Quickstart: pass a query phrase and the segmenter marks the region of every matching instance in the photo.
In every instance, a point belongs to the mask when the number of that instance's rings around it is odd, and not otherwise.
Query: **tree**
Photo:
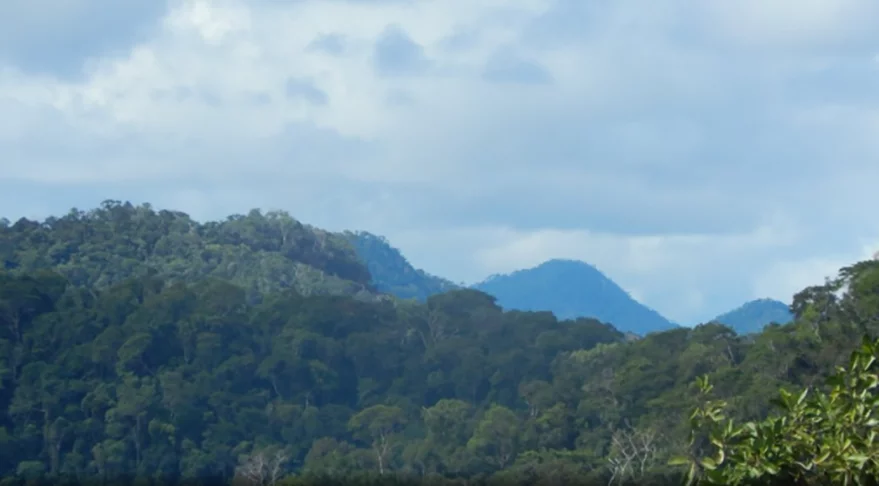
[[[280,448],[273,451],[267,449],[263,449],[252,453],[240,459],[241,463],[236,470],[237,475],[245,480],[249,486],[274,486],[284,475],[286,463],[288,462],[289,458],[286,452]]]
[[[492,405],[479,422],[473,435],[467,445],[468,449],[476,453],[492,466],[502,469],[513,461],[517,452],[518,438],[521,427],[521,421],[511,409],[497,405]]]
[[[364,410],[353,416],[349,422],[349,428],[356,438],[370,443],[375,456],[380,474],[384,474],[387,466],[389,457],[395,444],[395,435],[406,422],[403,412],[398,406],[376,405]]]
[[[422,409],[422,419],[427,430],[426,438],[417,447],[409,451],[413,459],[424,463],[425,467],[434,470],[441,465],[449,472],[458,472],[464,465],[461,456],[472,431],[472,422],[474,411],[472,405],[464,401],[456,399],[444,399],[439,401],[431,407]]]
[[[306,473],[317,475],[324,475],[332,477],[352,472],[352,464],[349,456],[354,448],[351,444],[337,440],[331,437],[323,437],[314,441],[304,460],[304,469]]]
[[[647,428],[639,429],[628,424],[623,428],[615,430],[611,439],[611,448],[607,459],[611,473],[610,483],[616,481],[621,484],[628,480],[640,480],[657,464],[657,460],[662,451],[659,434],[654,430]]]

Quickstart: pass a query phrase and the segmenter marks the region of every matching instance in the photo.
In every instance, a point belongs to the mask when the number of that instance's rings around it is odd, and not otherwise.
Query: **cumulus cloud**
[[[879,202],[874,181],[879,179],[879,72],[876,68],[879,4],[869,0],[696,1],[456,0],[416,2],[405,0],[175,0],[125,3],[73,0],[51,10],[42,2],[14,0],[0,4],[0,199],[8,217],[44,215],[94,205],[106,197],[152,202],[210,219],[256,207],[287,209],[302,220],[332,229],[367,229],[387,236],[417,264],[434,273],[469,282],[557,257],[589,260],[661,313],[686,324],[705,320],[756,296],[788,300],[794,291],[863,256],[863,246],[879,237],[871,212]]]

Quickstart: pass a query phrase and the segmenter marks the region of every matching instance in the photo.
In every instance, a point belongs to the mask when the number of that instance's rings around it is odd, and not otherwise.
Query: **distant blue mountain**
[[[741,335],[759,332],[767,325],[771,323],[784,324],[791,322],[794,317],[790,310],[789,306],[779,301],[771,299],[759,299],[748,302],[733,310],[716,317],[714,321],[724,324],[732,328]]]
[[[352,246],[360,259],[365,263],[372,278],[372,284],[378,291],[405,299],[415,299],[424,302],[429,296],[461,287],[448,280],[434,276],[412,266],[399,250],[391,246],[389,242],[383,237],[361,231],[359,232],[345,232],[344,235]]]
[[[497,275],[471,287],[496,297],[498,304],[507,309],[527,311],[551,311],[560,319],[574,319],[580,317],[590,317],[614,325],[618,330],[639,335],[679,327],[655,311],[636,301],[625,291],[593,266],[580,261],[566,260],[550,260],[534,268],[517,271],[507,275]],[[345,232],[346,237],[370,272],[373,286],[380,291],[401,298],[413,298],[423,302],[429,296],[462,287],[446,279],[431,275],[412,266],[402,254],[383,237],[366,232]]]
[[[533,268],[514,272],[510,274],[494,276],[472,287],[496,297],[498,304],[505,308],[527,311],[552,311],[559,319],[571,319],[579,317],[590,317],[614,325],[618,330],[642,335],[653,332],[679,327],[655,311],[636,301],[624,290],[593,266],[580,261],[568,260],[551,260]]]

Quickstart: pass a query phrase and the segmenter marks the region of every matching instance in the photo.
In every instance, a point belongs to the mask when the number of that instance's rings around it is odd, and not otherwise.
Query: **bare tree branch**
[[[237,475],[245,479],[252,486],[273,486],[280,480],[283,475],[285,466],[289,458],[282,449],[278,449],[272,455],[266,450],[258,451],[248,456],[236,470]]]

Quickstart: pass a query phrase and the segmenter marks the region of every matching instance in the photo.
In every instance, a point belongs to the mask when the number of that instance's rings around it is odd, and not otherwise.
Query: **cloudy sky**
[[[3,0],[0,6],[0,207],[7,218],[40,217],[93,206],[109,198],[183,210],[202,220],[254,209],[284,209],[303,221],[331,229],[363,229],[386,236],[418,266],[456,281],[472,282],[559,256],[592,262],[638,298],[685,325],[704,320],[754,297],[789,299],[794,292],[879,249],[879,2],[872,0],[160,0]]]

